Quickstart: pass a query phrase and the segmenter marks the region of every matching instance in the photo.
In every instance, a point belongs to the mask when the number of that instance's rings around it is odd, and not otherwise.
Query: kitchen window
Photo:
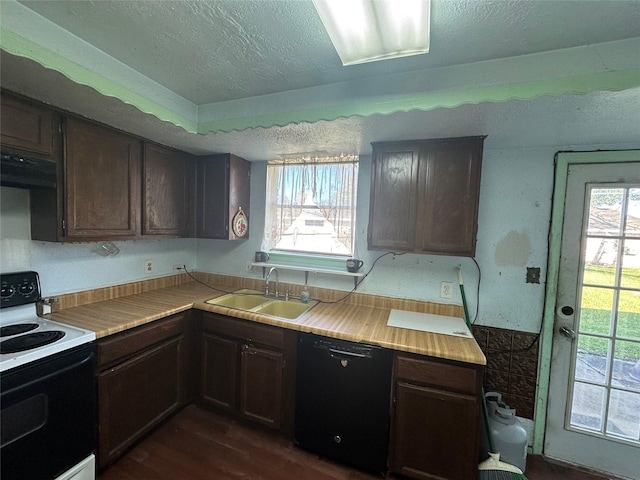
[[[333,157],[302,158],[270,161],[267,168],[267,180],[265,218],[265,229],[262,245],[263,251],[312,255],[353,256],[356,216],[356,206],[358,167],[359,156],[354,155]]]

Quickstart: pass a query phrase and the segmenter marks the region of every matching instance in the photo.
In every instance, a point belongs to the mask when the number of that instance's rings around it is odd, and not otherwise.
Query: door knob
[[[568,338],[573,339],[577,336],[574,330],[564,326],[559,327],[559,333],[564,336]]]

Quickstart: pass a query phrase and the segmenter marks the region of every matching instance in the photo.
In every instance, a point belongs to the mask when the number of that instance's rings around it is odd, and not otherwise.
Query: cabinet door
[[[6,96],[4,92],[1,98],[0,127],[1,134],[0,139],[2,144],[28,151],[49,155],[53,154],[53,110]]]
[[[186,237],[190,235],[192,225],[195,170],[192,157],[186,153],[145,142],[143,165],[143,178],[142,235],[160,235]]]
[[[180,403],[181,377],[185,371],[181,361],[181,349],[182,337],[176,337],[147,350],[118,365],[98,374],[99,434],[98,461],[100,468],[117,457],[137,439],[156,425],[170,413],[177,409]]]
[[[241,413],[252,420],[262,423],[276,429],[280,427],[282,416],[282,400],[283,368],[284,362],[282,353],[243,344],[241,358],[240,393],[241,397],[240,406]]]
[[[474,137],[467,139],[457,139],[429,144],[426,165],[426,175],[421,176],[418,204],[418,226],[416,250],[427,253],[471,256],[475,255],[479,193],[479,187],[483,137]]]
[[[197,207],[196,234],[198,238],[236,239],[249,237],[249,230],[241,237],[236,237],[230,224],[240,207],[248,220],[250,205],[250,163],[234,155],[227,154],[199,157],[197,163]]]
[[[400,143],[374,144],[368,242],[369,249],[386,249],[404,251],[410,251],[414,250],[415,235],[418,179],[420,151],[420,145]]]
[[[134,237],[140,233],[139,221],[141,144],[139,140],[108,128],[69,117],[67,122],[65,142],[66,236],[71,239],[84,239],[127,238]]]
[[[221,337],[207,333],[203,333],[202,340],[202,380],[201,385],[202,399],[205,403],[231,411],[237,409],[237,387],[238,341]]]
[[[390,466],[392,471],[417,479],[466,480],[477,478],[477,468],[478,460],[476,440],[477,410],[478,403],[475,397],[399,382],[396,384],[395,401],[395,416],[393,425]]]
[[[418,253],[474,256],[475,250],[483,137],[458,138],[374,143],[368,244],[369,249],[407,251]]]
[[[229,186],[228,181],[229,163],[228,156],[215,155],[197,159],[197,208],[196,237],[201,238],[214,238],[223,239],[228,237],[229,231],[229,221],[228,217],[229,203]]]

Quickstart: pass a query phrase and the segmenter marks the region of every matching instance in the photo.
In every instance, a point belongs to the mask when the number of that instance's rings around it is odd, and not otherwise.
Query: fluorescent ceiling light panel
[[[313,0],[314,5],[319,14],[332,42],[345,66],[381,60],[428,53],[430,36],[430,0]]]

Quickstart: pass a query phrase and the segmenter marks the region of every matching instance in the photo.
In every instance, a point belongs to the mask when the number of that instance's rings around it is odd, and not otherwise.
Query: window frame
[[[341,155],[330,157],[309,157],[272,160],[267,163],[265,201],[265,222],[261,249],[269,253],[271,259],[297,265],[310,263],[317,266],[333,267],[337,260],[343,268],[344,259],[354,256],[356,241],[357,204],[359,165],[359,155]],[[304,229],[322,228],[318,225],[308,225],[319,220],[305,217],[316,210],[321,213],[325,225],[327,220],[333,229],[329,233],[339,250],[343,246],[346,251],[333,251],[317,249],[287,248],[287,244],[279,246],[284,240],[286,231],[292,228],[297,218],[299,226],[301,221]],[[347,188],[340,184],[336,172],[324,173],[329,179],[319,177],[316,167],[325,167],[334,164],[348,167],[340,172],[349,183]],[[290,171],[297,186],[287,191],[283,181],[287,167],[294,168],[303,167],[301,172]],[[284,222],[283,209],[291,209],[288,221]],[[324,195],[330,201],[314,203],[316,199]],[[312,201],[304,197],[313,191]],[[348,231],[349,235],[340,235],[339,230]],[[339,198],[335,198],[327,191],[336,192]],[[286,234],[294,241],[295,232]],[[348,214],[338,216],[338,212],[343,212],[348,209]],[[308,189],[310,182],[314,188]],[[337,220],[338,226],[331,220]],[[345,237],[349,240],[343,243]],[[273,173],[277,168],[277,174]]]

